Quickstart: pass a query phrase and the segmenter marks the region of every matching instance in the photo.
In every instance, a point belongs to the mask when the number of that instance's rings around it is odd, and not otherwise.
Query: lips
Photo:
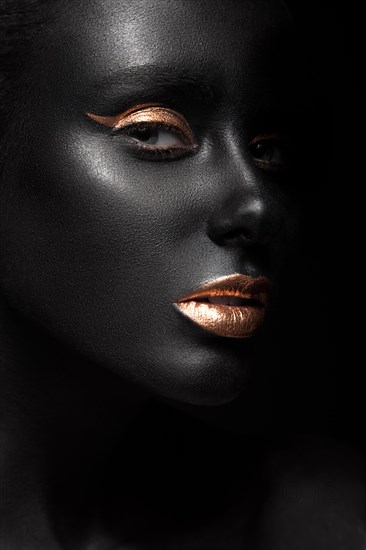
[[[254,335],[262,325],[269,300],[270,290],[270,280],[266,277],[259,277],[255,278],[242,274],[236,273],[231,275],[219,278],[200,287],[188,295],[178,299],[175,304],[179,311],[193,322],[207,331],[220,336],[235,338],[248,338]]]

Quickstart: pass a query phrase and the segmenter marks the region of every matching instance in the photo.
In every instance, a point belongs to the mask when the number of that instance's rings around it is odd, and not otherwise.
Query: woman
[[[277,334],[292,335],[292,302],[283,296],[305,276],[294,271],[297,230],[303,205],[311,203],[305,189],[307,170],[298,170],[297,151],[305,133],[307,85],[296,49],[296,34],[291,17],[281,2],[112,0],[34,2],[2,2],[4,36],[2,157],[0,214],[2,511],[0,521],[0,549],[178,549],[301,548],[326,543],[334,550],[343,534],[352,548],[361,548],[362,526],[357,516],[363,493],[348,491],[346,499],[314,509],[313,500],[287,498],[300,488],[327,486],[328,477],[299,473],[294,459],[288,469],[274,466],[273,447],[258,429],[267,413],[273,371],[287,364],[287,354],[276,349]],[[349,500],[359,505],[345,528],[342,519]],[[327,537],[327,521],[335,515],[334,535]],[[314,287],[308,280],[301,297],[305,300]],[[300,313],[304,326],[309,314]]]

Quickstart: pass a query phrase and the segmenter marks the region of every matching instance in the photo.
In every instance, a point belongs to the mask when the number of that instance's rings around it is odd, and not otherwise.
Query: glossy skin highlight
[[[47,76],[36,68],[33,77],[40,90],[39,102],[28,111],[29,127],[22,149],[6,176],[1,210],[1,248],[8,260],[2,265],[1,286],[13,305],[22,310],[27,303],[27,310],[37,322],[99,364],[160,395],[193,403],[218,403],[230,400],[241,391],[251,364],[250,346],[221,340],[186,324],[171,306],[176,297],[210,280],[236,272],[256,277],[264,275],[275,282],[285,245],[291,236],[291,220],[296,214],[294,199],[270,171],[260,168],[248,144],[266,129],[256,115],[270,104],[272,112],[281,108],[281,96],[263,82],[267,69],[258,67],[258,56],[267,55],[278,34],[292,27],[286,12],[279,4],[259,5],[253,13],[236,5],[221,5],[213,13],[204,2],[181,4],[162,2],[153,12],[139,8],[137,18],[132,16],[139,2],[123,5],[110,0],[77,3],[73,9],[76,24],[57,29],[63,48],[55,42],[41,56],[40,65],[51,64]],[[144,103],[158,103],[187,119],[197,147],[174,160],[141,155],[132,138],[110,132],[109,128],[86,115],[115,116]],[[185,31],[177,41],[177,29],[184,21]],[[219,36],[211,29],[222,28]]]
[[[313,298],[309,276],[302,287],[296,275],[288,272],[305,190],[318,183],[303,176],[313,154],[299,145],[298,136],[304,132],[303,104],[308,99],[302,82],[303,69],[293,41],[296,31],[285,7],[275,0],[54,0],[59,15],[41,29],[38,50],[23,80],[23,108],[14,109],[14,137],[2,175],[0,205],[0,472],[1,491],[0,549],[59,550],[130,550],[241,550],[246,547],[262,550],[327,547],[338,550],[363,548],[364,467],[345,453],[342,468],[332,447],[329,458],[306,443],[279,441],[274,430],[268,439],[256,427],[262,423],[277,428],[286,415],[297,430],[298,410],[305,401],[305,416],[310,412],[315,377],[309,376],[310,363],[300,362],[305,348],[291,346],[290,368],[282,374],[284,346],[278,363],[268,336],[282,331],[286,345],[289,333],[276,325],[284,305],[281,284],[285,274],[291,282],[293,309],[286,322],[298,328],[296,315],[311,317],[301,338],[309,357],[314,358],[311,340],[318,309],[303,307],[305,291]],[[257,322],[251,338],[234,338],[208,331],[186,318],[173,305],[204,287],[217,296],[211,285],[234,273],[273,288],[262,330]],[[299,404],[296,386],[306,380],[310,390]],[[336,502],[327,501],[327,488],[334,487]],[[302,492],[307,494],[295,502],[287,498]],[[282,400],[281,416],[275,407]],[[264,349],[267,362],[259,362]]]
[[[135,2],[97,1],[78,3],[72,8],[75,24],[57,28],[62,48],[55,42],[41,54],[39,67],[49,64],[47,74],[36,69],[33,76],[41,96],[27,114],[30,126],[19,154],[7,175],[1,205],[1,251],[8,260],[2,265],[1,286],[12,304],[90,359],[154,393],[183,402],[215,404],[232,400],[243,388],[252,363],[250,345],[221,339],[188,325],[171,305],[177,297],[208,281],[236,272],[256,277],[267,276],[274,284],[296,219],[296,195],[287,191],[283,179],[273,177],[272,170],[260,165],[249,144],[260,135],[277,135],[279,128],[262,117],[269,108],[272,114],[292,106],[280,91],[288,85],[267,74],[270,64],[287,65],[284,56],[271,57],[278,34],[291,32],[291,19],[279,3],[249,10],[239,2],[220,3],[213,12],[204,2],[160,2],[152,11]],[[112,130],[123,124],[121,114],[142,104],[158,104],[175,116],[193,138],[188,154],[141,152],[135,139]],[[155,106],[145,111],[155,116],[161,107]],[[183,20],[185,32],[176,37]],[[268,56],[266,63],[259,66],[259,59]],[[272,169],[271,160],[263,160]]]

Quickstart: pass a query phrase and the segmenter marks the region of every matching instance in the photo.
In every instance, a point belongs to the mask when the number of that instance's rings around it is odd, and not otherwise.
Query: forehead
[[[82,67],[83,78],[95,80],[102,79],[123,68],[154,65],[201,71],[224,73],[227,78],[235,78],[258,71],[258,57],[265,58],[264,52],[270,52],[274,45],[279,44],[279,37],[291,30],[291,20],[282,2],[275,0],[87,0],[72,1],[58,31],[61,35],[59,57],[59,63],[66,66],[67,71],[79,79]]]

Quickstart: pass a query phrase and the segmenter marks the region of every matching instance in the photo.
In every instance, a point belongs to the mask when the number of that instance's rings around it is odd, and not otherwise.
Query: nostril
[[[237,241],[249,243],[253,241],[255,236],[254,237],[254,232],[252,231],[248,228],[241,228],[240,230],[238,229],[233,230],[229,231],[223,235],[222,240],[222,242],[228,243],[229,242],[239,242]]]
[[[237,236],[237,230],[233,230],[228,232],[223,236],[223,240],[231,240]]]
[[[283,222],[283,214],[273,201],[269,202],[266,197],[259,198],[246,195],[242,197],[232,196],[231,200],[220,206],[220,210],[214,212],[208,222],[207,230],[207,234],[211,240],[222,246],[231,247],[244,247],[261,246],[266,245],[275,238]]]

